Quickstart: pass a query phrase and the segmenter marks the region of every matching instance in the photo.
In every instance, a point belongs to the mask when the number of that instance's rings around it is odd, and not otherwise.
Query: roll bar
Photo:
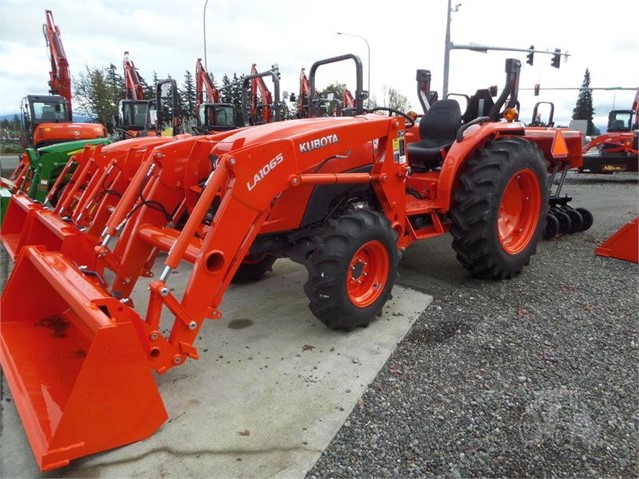
[[[329,58],[315,62],[311,67],[309,75],[310,91],[309,101],[311,112],[311,116],[318,116],[320,98],[316,98],[315,79],[316,71],[320,66],[347,60],[353,60],[356,68],[356,89],[355,93],[356,105],[355,115],[363,114],[363,101],[368,98],[369,92],[363,89],[363,69],[361,59],[357,56],[353,54],[345,54],[343,55]]]

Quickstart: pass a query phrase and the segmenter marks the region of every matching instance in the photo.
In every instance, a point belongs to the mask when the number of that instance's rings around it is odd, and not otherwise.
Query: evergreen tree
[[[221,102],[234,104],[235,112],[235,125],[244,125],[244,118],[242,104],[241,83],[244,76],[242,74],[239,78],[236,73],[234,73],[232,82],[226,74],[222,77],[222,86],[220,89]]]
[[[116,103],[125,98],[126,93],[125,90],[125,84],[123,76],[117,73],[117,69],[115,65],[111,64],[106,71],[105,81],[107,88],[115,103]]]
[[[297,118],[297,104],[293,103],[293,104],[282,101],[282,107],[280,111],[280,116],[281,120],[289,120]]]
[[[156,86],[159,80],[158,76],[156,71],[153,71],[152,79],[152,83],[153,84],[149,85],[150,92],[148,99],[155,99],[156,97]]]
[[[182,88],[183,104],[185,109],[184,114],[184,118],[189,120],[195,118],[196,89],[193,77],[191,73],[187,70],[185,74],[184,81]]]
[[[22,123],[18,115],[14,113],[14,116],[10,123],[9,128],[15,131],[23,132],[24,131]]]
[[[581,89],[579,93],[575,108],[573,110],[572,119],[579,120],[587,120],[587,130],[586,135],[594,136],[594,135],[598,134],[593,122],[594,114],[592,95],[592,90],[589,88],[591,79],[590,78],[590,73],[588,69],[586,69]]]
[[[149,85],[142,76],[138,74],[139,80],[143,90],[143,98],[147,100],[154,99],[155,95],[154,85]]]
[[[340,105],[344,91],[346,88],[346,84],[334,83],[329,85],[323,90],[319,92],[319,96],[322,100],[320,106],[321,116],[327,115],[330,116],[340,115],[341,109],[341,105]]]

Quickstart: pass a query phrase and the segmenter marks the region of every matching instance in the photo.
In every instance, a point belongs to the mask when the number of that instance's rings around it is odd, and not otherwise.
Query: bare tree
[[[405,112],[409,110],[411,106],[408,101],[408,98],[392,87],[388,87],[384,86],[384,100],[383,102],[384,106]]]

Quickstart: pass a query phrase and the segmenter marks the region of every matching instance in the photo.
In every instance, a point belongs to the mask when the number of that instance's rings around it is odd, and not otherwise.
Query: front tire
[[[503,137],[492,142],[477,151],[474,157],[469,160],[459,179],[459,184],[454,194],[454,204],[451,210],[453,225],[450,230],[454,238],[452,245],[461,264],[474,275],[480,278],[503,279],[510,278],[519,273],[528,264],[542,234],[548,207],[548,192],[546,164],[542,151],[534,144],[520,137]]]
[[[306,262],[308,277],[304,289],[310,301],[309,307],[313,314],[331,329],[351,330],[357,327],[368,325],[381,310],[383,306],[390,297],[396,274],[399,257],[396,242],[396,235],[387,219],[381,213],[366,209],[353,209],[323,226],[315,239],[317,246]]]
[[[250,255],[246,257],[240,265],[231,282],[235,284],[242,284],[259,281],[267,272],[271,271],[273,265],[277,259],[277,257],[269,254],[265,254],[258,257],[255,257]]]

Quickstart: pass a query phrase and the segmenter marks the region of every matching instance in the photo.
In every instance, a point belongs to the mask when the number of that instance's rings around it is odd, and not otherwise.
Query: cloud
[[[206,6],[207,68],[219,80],[225,74],[248,74],[253,63],[262,71],[277,63],[282,74],[281,91],[298,91],[299,70],[318,60],[347,53],[356,53],[364,63],[364,85],[368,85],[368,45],[360,38],[335,34],[340,31],[365,37],[370,47],[370,79],[372,95],[381,100],[384,88],[393,87],[408,98],[414,109],[419,107],[414,71],[419,68],[432,70],[432,89],[442,90],[447,0],[408,0],[383,11],[374,3],[330,1],[237,1],[209,0]],[[121,66],[124,51],[128,51],[144,79],[170,74],[181,82],[187,69],[193,73],[196,59],[204,56],[204,0],[176,2],[157,0],[152,1],[88,0],[83,2],[60,0],[54,2],[1,0],[0,11],[0,114],[16,112],[21,98],[29,93],[46,93],[49,67],[41,26],[45,19],[45,9],[52,9],[61,34],[74,77],[86,67]],[[619,0],[613,9],[597,9],[591,26],[575,13],[575,3],[540,0],[534,3],[499,0],[465,0],[457,12],[452,14],[451,39],[455,44],[477,43],[512,48],[562,49],[572,54],[559,70],[550,67],[550,55],[536,54],[533,67],[524,64],[521,77],[522,119],[527,120],[536,99],[556,102],[556,117],[569,120],[578,90],[543,90],[549,87],[580,87],[586,68],[590,68],[593,86],[636,86],[639,81],[639,43],[635,31],[639,7],[634,0]],[[469,94],[493,84],[504,86],[504,60],[511,55],[525,62],[525,52],[492,52],[485,54],[453,49],[450,58],[450,90]],[[318,74],[318,87],[337,81],[354,90],[354,70],[351,63],[323,67]],[[593,94],[597,113],[612,103],[612,94]],[[631,102],[633,93],[616,92],[616,103]],[[542,96],[538,98],[525,89],[538,83],[542,84]]]

